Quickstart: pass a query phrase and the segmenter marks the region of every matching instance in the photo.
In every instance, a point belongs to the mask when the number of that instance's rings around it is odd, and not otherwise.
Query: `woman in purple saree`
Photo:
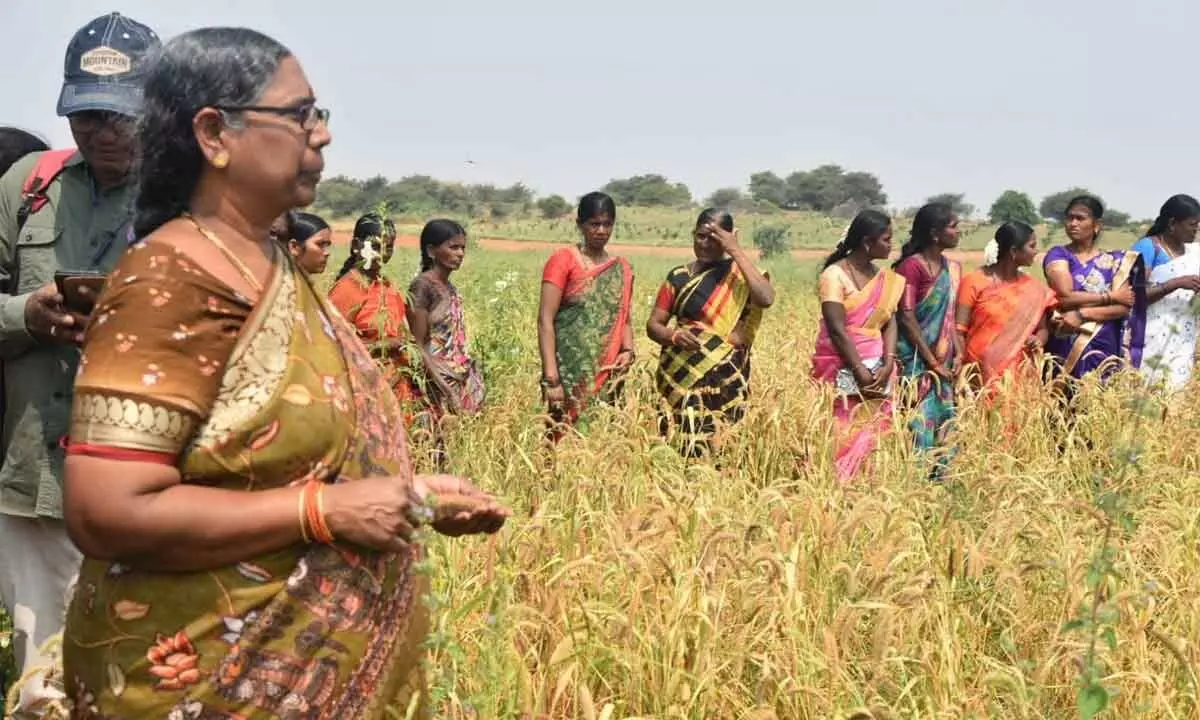
[[[1102,227],[1103,206],[1098,199],[1086,195],[1072,199],[1067,208],[1064,223],[1070,244],[1051,248],[1043,262],[1046,279],[1058,298],[1055,331],[1045,348],[1057,361],[1059,375],[1079,379],[1098,370],[1105,379],[1122,367],[1140,368],[1144,341],[1147,304],[1144,263],[1138,252],[1118,250],[1104,251],[1095,245]]]

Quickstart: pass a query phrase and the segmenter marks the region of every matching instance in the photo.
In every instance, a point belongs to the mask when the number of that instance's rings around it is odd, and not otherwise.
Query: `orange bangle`
[[[328,525],[324,509],[323,502],[324,483],[320,483],[316,491],[316,506],[317,510],[315,518],[317,522],[314,529],[314,536],[321,542],[330,546],[334,541],[334,537]]]
[[[313,541],[325,544],[332,544],[334,540],[333,536],[324,517],[323,500],[323,494],[324,484],[318,481],[310,481],[305,488],[306,511],[307,525],[312,537]]]

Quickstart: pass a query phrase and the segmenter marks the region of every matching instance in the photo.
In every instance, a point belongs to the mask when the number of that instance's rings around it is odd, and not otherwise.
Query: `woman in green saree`
[[[330,136],[327,121],[299,64],[287,49],[268,37],[246,29],[210,28],[187,33],[170,41],[148,72],[141,138],[143,153],[134,243],[111,275],[88,329],[77,385],[65,477],[65,517],[70,534],[85,556],[63,635],[63,680],[74,718],[383,718],[392,705],[427,716],[419,658],[427,624],[420,598],[427,581],[415,570],[422,553],[412,529],[426,519],[446,535],[497,531],[508,512],[463,479],[412,474],[400,406],[387,381],[355,334],[268,234],[268,225],[286,209],[312,203]]]
[[[609,255],[606,249],[617,216],[614,200],[604,193],[594,192],[581,197],[576,220],[583,240],[578,246],[559,250],[551,256],[544,267],[539,316],[539,344],[543,370],[541,382],[555,427],[553,435],[557,440],[563,424],[574,424],[592,397],[609,403],[618,396],[624,374],[634,359],[630,306],[633,282],[632,268],[624,258]]]
[[[699,214],[694,232],[695,262],[672,269],[659,291],[647,325],[647,335],[662,347],[656,378],[657,387],[670,407],[670,417],[663,416],[660,429],[667,435],[674,427],[681,453],[694,458],[713,448],[718,419],[729,424],[741,419],[749,389],[750,353],[764,309],[773,303],[774,291],[768,275],[758,270],[738,242],[731,213],[709,207]]]

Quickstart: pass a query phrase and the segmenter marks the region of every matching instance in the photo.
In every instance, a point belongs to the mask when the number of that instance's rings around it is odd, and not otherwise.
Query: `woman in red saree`
[[[421,666],[429,619],[421,601],[428,579],[417,571],[423,555],[412,528],[432,517],[435,530],[449,534],[496,531],[508,513],[461,478],[414,476],[398,402],[360,341],[267,232],[270,223],[287,209],[312,203],[330,136],[327,118],[298,62],[282,44],[242,28],[206,28],[185,33],[168,42],[146,73],[135,242],[114,269],[88,326],[75,394],[65,473],[64,517],[72,538],[85,555],[63,632],[63,678],[75,720],[118,718],[380,720],[394,713],[393,704],[427,718],[430,709]]]
[[[624,258],[609,255],[606,249],[617,216],[614,200],[604,193],[594,192],[582,197],[576,214],[582,241],[576,246],[555,251],[544,266],[538,325],[543,387],[552,421],[557,425],[575,424],[591,399],[612,402],[619,394],[624,374],[635,358],[630,313],[633,278],[631,266]]]
[[[892,226],[890,218],[881,211],[867,210],[859,213],[852,222],[845,237],[826,261],[819,281],[822,318],[812,362],[813,378],[835,385],[834,414],[839,436],[835,462],[837,480],[846,485],[859,473],[864,462],[877,445],[879,435],[892,427],[893,376],[896,368],[897,323],[895,315],[905,288],[904,278],[887,268],[878,268],[873,261],[886,259],[891,251]]]
[[[1055,296],[1050,287],[1020,270],[1032,265],[1038,253],[1038,241],[1033,228],[1021,222],[1008,222],[1000,226],[995,233],[995,261],[966,275],[961,283],[956,306],[956,325],[965,354],[964,362],[970,377],[990,395],[1001,379],[1016,372],[1032,353],[1040,352],[1048,340],[1050,316],[1056,304]],[[1039,375],[1028,365],[1034,378]]]
[[[395,241],[394,225],[377,214],[369,212],[358,220],[354,229],[350,254],[329,294],[329,301],[355,329],[359,337],[382,366],[397,397],[406,408],[406,416],[411,419],[416,394],[407,351],[412,342],[406,326],[405,297],[382,272],[386,257],[391,255],[386,249]]]

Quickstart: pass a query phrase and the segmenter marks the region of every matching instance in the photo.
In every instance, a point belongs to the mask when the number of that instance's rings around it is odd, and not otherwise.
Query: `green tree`
[[[842,182],[843,196],[839,201],[832,204],[831,208],[848,201],[854,201],[865,207],[882,207],[887,205],[888,197],[883,188],[881,181],[874,174],[860,171],[845,173]]]
[[[692,196],[687,186],[681,183],[672,183],[662,175],[648,174],[612,180],[601,189],[612,196],[618,204],[645,206],[685,206],[691,204]]]
[[[1040,219],[1038,213],[1031,198],[1025,193],[1011,189],[1003,192],[993,203],[989,211],[989,221],[996,224],[1007,222],[1021,222],[1031,226],[1037,225]]]
[[[742,210],[748,208],[751,204],[750,200],[743,191],[737,188],[722,188],[713,192],[705,201],[708,206],[733,210]]]
[[[975,210],[974,205],[966,201],[964,193],[940,193],[932,196],[927,199],[926,203],[941,203],[950,206],[960,218],[969,218],[974,214]]]
[[[387,185],[379,194],[380,199],[385,199],[395,211],[404,213],[433,211],[438,208],[441,185],[436,179],[426,175],[414,175],[404,177]],[[374,205],[378,200],[367,204]]]
[[[362,182],[361,191],[361,195],[359,200],[361,213],[368,209],[388,200],[389,182],[383,175],[377,175]]]
[[[782,208],[786,205],[788,187],[786,182],[773,172],[765,171],[751,175],[749,183],[749,190],[751,198],[757,202]]]
[[[326,212],[334,216],[343,217],[357,214],[363,206],[362,201],[362,182],[340,175],[321,181],[318,187],[315,205],[318,209]]]
[[[1095,195],[1084,188],[1075,187],[1046,196],[1041,202],[1038,207],[1039,212],[1044,219],[1061,222],[1064,218],[1068,203],[1072,199],[1081,195]]]
[[[498,193],[500,202],[518,205],[528,205],[532,204],[534,196],[533,191],[522,183],[518,182],[507,188],[500,189]]]
[[[786,191],[782,207],[789,209],[808,210],[826,213],[849,202],[853,202],[862,207],[886,205],[887,197],[878,178],[867,172],[847,172],[838,165],[823,165],[811,170],[793,172],[785,179]]]
[[[567,200],[559,195],[553,195],[541,198],[537,202],[537,207],[543,218],[548,219],[558,219],[570,212],[571,206]]]
[[[1106,208],[1104,214],[1103,221],[1105,226],[1116,228],[1122,228],[1130,226],[1132,222],[1131,214],[1112,208]]]

